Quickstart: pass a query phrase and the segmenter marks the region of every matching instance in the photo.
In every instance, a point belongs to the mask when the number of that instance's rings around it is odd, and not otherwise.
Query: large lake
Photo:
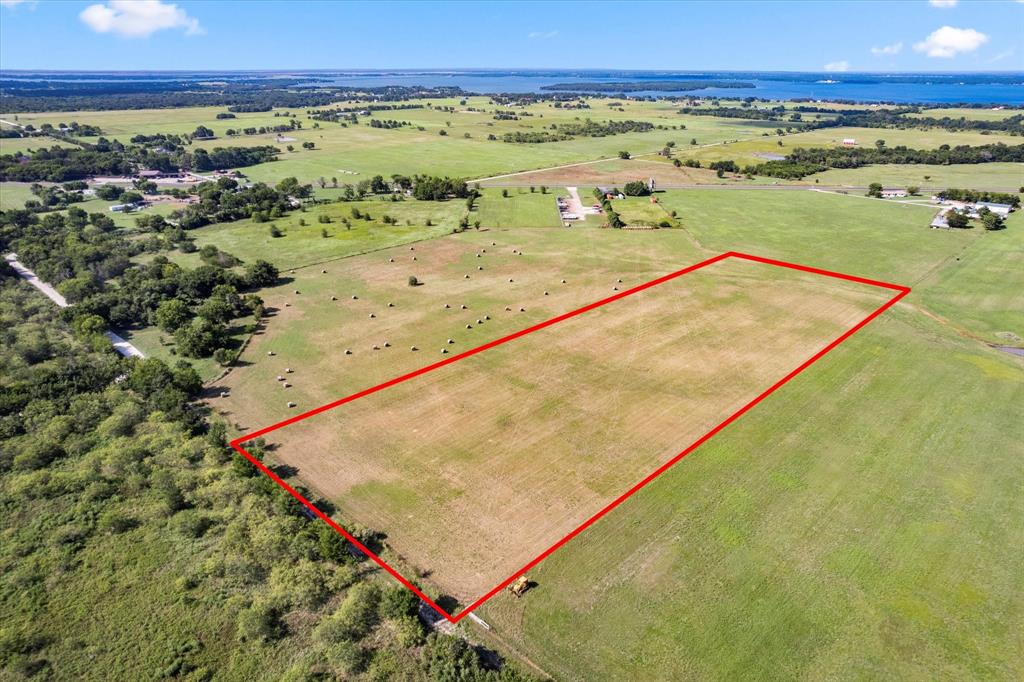
[[[931,82],[886,82],[886,76],[878,74],[782,74],[655,72],[520,72],[424,71],[416,72],[391,71],[387,72],[361,72],[330,76],[327,82],[338,85],[373,86],[393,85],[456,86],[471,92],[490,93],[518,93],[541,92],[543,86],[559,83],[588,82],[641,82],[654,79],[676,80],[707,79],[752,82],[755,88],[710,88],[693,91],[696,96],[740,97],[752,96],[767,99],[787,99],[800,98],[860,101],[864,102],[981,103],[1024,104],[1024,74],[999,74],[1000,78],[1015,83],[970,83],[978,74],[937,74]],[[688,93],[665,93],[652,90],[630,92],[634,96],[683,95]],[[844,78],[861,81],[866,77],[878,82],[844,82]]]

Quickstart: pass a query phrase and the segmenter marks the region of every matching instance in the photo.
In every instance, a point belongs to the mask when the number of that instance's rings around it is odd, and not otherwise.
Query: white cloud
[[[28,4],[30,8],[34,8],[37,3],[36,0],[0,0],[0,6],[5,7],[12,8],[24,4]]]
[[[527,37],[531,39],[549,39],[557,37],[559,34],[558,30],[546,31],[548,32],[535,31],[528,33]]]
[[[823,68],[827,72],[844,72],[849,70],[849,65],[848,61],[844,60],[839,60],[841,61],[836,61],[825,64]]]
[[[871,54],[878,56],[899,54],[903,48],[903,42],[897,42],[893,44],[880,47],[872,47],[870,50]]]
[[[930,34],[925,40],[914,45],[914,50],[926,53],[928,57],[951,58],[960,53],[972,52],[982,45],[988,42],[989,36],[973,29],[963,29],[947,26],[943,26]]]
[[[929,0],[929,4],[934,7],[941,8],[953,8],[958,4],[958,0]]]
[[[158,0],[109,0],[104,4],[94,4],[87,7],[80,13],[80,19],[93,30],[100,33],[114,33],[123,37],[139,38],[148,36],[157,31],[168,29],[184,29],[186,35],[196,35],[204,32],[197,19],[189,16],[186,11],[173,4],[166,4]]]

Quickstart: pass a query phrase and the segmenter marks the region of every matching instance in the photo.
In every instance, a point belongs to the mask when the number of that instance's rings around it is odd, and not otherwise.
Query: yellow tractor
[[[508,590],[517,597],[521,597],[532,585],[526,575],[522,575],[509,585]]]

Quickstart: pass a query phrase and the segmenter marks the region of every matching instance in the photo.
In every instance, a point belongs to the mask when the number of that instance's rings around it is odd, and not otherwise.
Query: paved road
[[[15,253],[5,255],[5,260],[26,281],[41,292],[57,305],[62,308],[69,307],[66,299],[50,284],[41,280],[34,272],[19,262]],[[109,331],[104,333],[111,342],[116,351],[124,357],[135,357],[144,358],[145,356],[142,352],[120,336]]]

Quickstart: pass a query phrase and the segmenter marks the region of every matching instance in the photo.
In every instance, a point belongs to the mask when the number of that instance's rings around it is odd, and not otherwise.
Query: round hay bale
[[[337,297],[335,296],[331,296],[330,299],[332,301],[337,301]]]
[[[463,310],[467,309],[467,307],[464,303],[463,305],[462,303],[461,308]]]
[[[380,346],[378,345],[373,345],[372,348],[374,350],[380,350]]]
[[[448,344],[454,344],[454,340],[450,338],[447,341]]]
[[[505,307],[505,311],[510,311],[512,310],[511,307],[507,306]]]
[[[417,261],[417,257],[415,256],[413,256],[412,259],[413,261]]]
[[[567,280],[563,279],[561,281],[562,284],[565,284]]]
[[[525,308],[524,307],[520,307],[519,311],[521,312],[525,312]]]
[[[354,300],[358,300],[358,296],[356,295],[352,295],[351,299]]]
[[[617,283],[622,283],[623,281],[620,277],[618,280],[617,278]]]
[[[389,258],[389,263],[394,263],[394,258]]]
[[[549,292],[547,291],[545,291],[543,292],[545,296],[548,296],[549,294]]]
[[[288,408],[292,408],[296,407],[296,403],[290,401],[286,403]]]
[[[444,306],[444,309],[449,309],[450,307],[450,306],[447,302]]]
[[[291,307],[291,304],[286,302],[284,305],[286,307]]]
[[[482,271],[483,269],[483,267],[482,266],[478,266],[477,269],[478,271]]]
[[[414,345],[410,347],[411,352],[412,351],[416,351],[419,349]]]
[[[465,328],[468,330],[473,328],[471,324],[467,324]]]
[[[286,389],[291,387],[291,384],[287,382],[283,382],[285,383],[282,383],[282,387]]]
[[[281,382],[285,380],[285,377],[281,375],[277,375],[276,380],[276,381]]]
[[[387,307],[391,308],[395,307],[395,304],[393,302],[389,302],[387,305]]]
[[[285,373],[293,373],[293,370],[290,368],[285,368]]]
[[[481,319],[477,319],[476,322],[478,324],[482,324],[483,322],[483,320]]]
[[[617,291],[619,290],[617,286],[615,286],[614,288],[613,286],[613,291]]]
[[[477,253],[479,254],[476,254],[477,259],[478,258],[481,258],[481,254]]]
[[[322,274],[327,274],[327,270],[325,269],[321,270]]]
[[[351,355],[352,353],[351,349],[346,349],[345,352],[346,355]]]
[[[387,341],[386,340],[383,344],[383,345],[385,348],[390,347],[390,343]]]
[[[492,246],[496,246],[496,242],[493,242],[492,240]]]
[[[464,275],[465,280],[470,278],[470,275],[468,273]]]
[[[275,352],[273,351],[268,351],[267,354],[269,356],[274,356],[275,354]]]
[[[513,278],[509,278],[509,283],[513,283]]]
[[[414,251],[416,249],[412,246],[410,246],[409,249],[410,251]]]
[[[295,274],[295,270],[293,269],[289,271],[289,274]]]
[[[375,318],[375,314],[370,312],[369,317],[371,319]]]
[[[446,354],[448,353],[448,349],[446,348],[442,348],[441,351],[442,354]]]
[[[489,315],[485,315],[484,319],[486,320],[490,320],[491,318],[490,319]]]
[[[296,295],[300,295],[302,293],[298,290],[294,290],[294,294]]]

